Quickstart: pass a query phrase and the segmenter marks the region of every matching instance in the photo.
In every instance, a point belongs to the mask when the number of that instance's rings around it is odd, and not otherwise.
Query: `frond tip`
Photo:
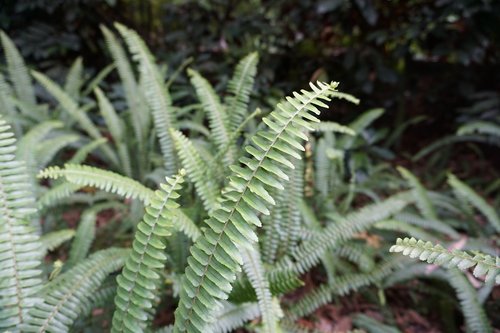
[[[473,256],[467,252],[458,250],[449,251],[439,244],[435,245],[430,242],[427,242],[413,238],[398,238],[396,244],[391,247],[389,252],[399,253],[412,258],[417,258],[422,261],[447,267],[448,268],[455,267],[464,270],[474,267],[473,273],[477,278],[485,275],[486,282],[491,279],[495,279],[495,283],[500,284],[500,258],[478,253]]]

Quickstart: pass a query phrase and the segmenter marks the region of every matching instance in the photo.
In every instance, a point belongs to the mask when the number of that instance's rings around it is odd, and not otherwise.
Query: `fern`
[[[78,57],[73,63],[68,72],[65,83],[64,90],[69,96],[75,100],[78,100],[80,96],[80,90],[83,83],[83,62],[81,57]]]
[[[315,131],[322,132],[333,132],[341,134],[347,134],[345,135],[355,136],[356,132],[347,126],[342,125],[335,122],[322,122],[313,126]]]
[[[273,306],[272,298],[269,283],[264,273],[264,268],[260,259],[260,255],[257,249],[244,249],[241,251],[243,264],[243,269],[248,277],[256,293],[260,312],[262,314],[263,332],[273,333],[279,331],[278,321],[279,319],[277,314]]]
[[[246,117],[248,110],[248,105],[250,100],[250,96],[254,83],[255,78],[257,71],[257,66],[259,59],[258,53],[254,52],[249,54],[239,61],[238,65],[237,65],[233,76],[229,82],[227,88],[229,95],[225,100],[225,104],[229,113],[229,123],[231,131],[235,131],[241,124]]]
[[[52,251],[60,246],[60,245],[73,238],[76,232],[72,229],[64,229],[62,230],[55,231],[45,234],[40,237],[40,242],[44,250],[44,254],[49,251]]]
[[[0,236],[0,275],[2,282],[0,286],[0,329],[18,331],[18,327],[23,323],[27,312],[37,301],[36,293],[41,286],[40,272],[39,268],[43,249],[38,236],[34,229],[27,221],[36,211],[34,207],[34,200],[25,164],[15,159],[16,148],[14,135],[5,121],[0,118]]]
[[[483,333],[493,332],[493,331],[484,311],[479,301],[477,292],[463,274],[458,269],[450,269],[448,273],[449,279],[448,279],[453,288],[455,289],[462,308],[462,311],[465,317],[467,326],[472,332]]]
[[[417,206],[423,217],[429,220],[438,220],[437,215],[428,195],[426,190],[417,178],[407,169],[400,166],[397,168],[400,173],[407,181],[412,188],[412,192]]]
[[[38,176],[40,178],[46,178],[57,179],[63,177],[68,181],[76,185],[83,186],[90,186],[99,188],[105,191],[118,194],[127,198],[137,198],[144,202],[147,202],[153,191],[141,184],[127,177],[114,173],[114,172],[102,170],[94,167],[82,165],[66,164],[64,168],[54,167],[47,168],[41,171]]]
[[[132,248],[132,252],[128,259],[122,272],[117,278],[118,284],[117,294],[115,298],[116,309],[113,318],[112,332],[141,332],[145,329],[148,316],[147,310],[152,308],[155,291],[157,287],[157,281],[160,277],[159,270],[163,268],[166,260],[165,254],[163,253],[165,238],[170,235],[173,228],[172,219],[172,209],[179,207],[174,200],[179,197],[178,192],[183,181],[184,172],[182,169],[179,176],[166,179],[167,184],[161,184],[161,189],[156,191],[147,208],[143,220],[138,224]]]
[[[17,137],[21,136],[22,130],[20,117],[16,109],[13,101],[11,100],[12,92],[9,85],[5,81],[4,77],[0,72],[0,112],[13,126],[14,131]]]
[[[439,245],[434,245],[430,242],[426,242],[412,238],[406,238],[402,239],[398,238],[396,244],[390,248],[390,252],[401,253],[412,258],[417,258],[422,261],[432,264],[442,265],[449,268],[454,267],[464,270],[474,268],[473,272],[474,276],[479,277],[486,275],[485,280],[495,279],[496,283],[500,285],[500,258],[478,253],[472,255],[464,251],[456,250],[450,251]]]
[[[462,136],[476,133],[489,135],[493,136],[500,137],[500,126],[497,125],[491,122],[483,121],[473,121],[475,122],[470,122],[460,127],[457,131],[457,135]]]
[[[224,149],[226,143],[230,142],[229,119],[218,97],[210,83],[197,72],[191,69],[188,69],[189,76],[204,110],[207,114],[209,119],[209,123],[211,131],[211,135],[216,146],[220,149]],[[227,166],[233,162],[235,152],[233,148],[230,148],[224,156],[224,160]]]
[[[61,202],[61,200],[65,199],[69,197],[82,188],[83,186],[67,182],[62,183],[57,185],[51,188],[47,191],[39,198],[38,203],[38,208],[41,210],[45,210]]]
[[[212,332],[226,333],[231,332],[235,329],[239,327],[247,321],[254,319],[260,315],[259,307],[257,303],[249,303],[251,302],[234,305],[230,303],[226,303],[222,306],[222,310],[216,315],[216,319],[211,328]]]
[[[448,178],[448,182],[457,194],[458,196],[462,197],[469,202],[483,214],[494,228],[498,232],[500,232],[500,219],[493,207],[492,207],[470,187],[455,176],[449,173]]]
[[[308,139],[301,130],[310,128],[308,121],[319,121],[310,112],[320,114],[316,106],[327,107],[321,100],[329,100],[328,96],[337,84],[330,85],[319,82],[315,85],[311,84],[312,92],[303,90],[301,94],[296,93],[294,98],[288,96],[286,104],[279,104],[277,109],[262,121],[268,126],[269,132],[262,131],[253,137],[254,145],[247,146],[246,150],[254,159],[244,157],[239,161],[248,167],[248,170],[237,166],[232,167],[234,176],[230,177],[230,183],[223,193],[221,205],[206,222],[208,227],[203,236],[198,238],[191,250],[191,256],[188,260],[179,306],[176,311],[175,331],[180,332],[207,332],[207,326],[213,319],[213,311],[217,309],[220,300],[226,299],[235,278],[235,272],[239,270],[242,260],[237,247],[250,247],[257,239],[251,225],[260,226],[260,221],[256,213],[269,214],[267,205],[275,203],[266,188],[271,187],[282,188],[280,179],[289,179],[278,165],[294,168],[285,156],[296,156],[294,150],[300,147],[299,139]]]
[[[129,251],[127,250],[111,248],[97,252],[90,257],[70,270],[54,279],[49,285],[45,287],[45,292],[43,296],[43,301],[36,303],[34,307],[30,310],[25,324],[21,329],[26,332],[55,332],[68,331],[73,323],[84,310],[85,303],[91,298],[102,282],[109,274],[121,268]]]
[[[147,48],[144,42],[135,31],[133,31],[120,24],[114,24],[124,39],[134,59],[138,62],[145,96],[147,102],[152,112],[156,133],[160,143],[160,148],[163,156],[166,173],[170,176],[176,171],[176,158],[174,154],[175,149],[170,134],[169,129],[174,127],[175,118],[174,116],[171,98],[165,87],[158,68],[154,62],[154,57]]]
[[[18,99],[29,105],[35,105],[36,103],[35,94],[27,68],[19,51],[9,37],[2,31],[0,31],[0,37],[4,51],[7,63],[7,69],[12,83]]]
[[[101,138],[101,139],[94,140],[80,147],[68,161],[67,163],[70,164],[80,164],[86,160],[89,154],[102,145],[108,142],[109,141],[105,138]]]

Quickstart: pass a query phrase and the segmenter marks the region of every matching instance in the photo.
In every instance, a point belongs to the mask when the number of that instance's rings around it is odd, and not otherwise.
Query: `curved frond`
[[[253,52],[241,59],[235,69],[233,76],[229,82],[227,88],[229,95],[225,100],[225,104],[227,108],[227,112],[229,113],[229,123],[231,131],[235,131],[241,124],[246,117],[248,112],[248,106],[250,99],[250,95],[252,91],[257,70],[258,60],[259,62],[259,56],[257,52]]]
[[[210,212],[217,206],[217,199],[219,192],[218,186],[216,178],[212,174],[212,170],[208,167],[191,141],[180,132],[175,130],[170,131],[183,166],[187,170],[186,174],[190,181],[194,183],[197,192],[204,204],[205,209]]]
[[[484,310],[479,300],[477,292],[464,275],[463,273],[456,269],[450,269],[448,273],[449,278],[448,280],[456,292],[468,327],[472,332],[479,333],[483,333],[494,332]]]
[[[320,114],[318,107],[327,107],[321,100],[329,100],[329,94],[336,88],[336,84],[325,84],[318,81],[317,85],[311,84],[312,91],[303,90],[292,97],[288,97],[286,103],[280,103],[275,111],[262,120],[268,127],[268,131],[260,131],[252,138],[253,144],[246,147],[246,151],[254,158],[243,157],[240,161],[246,168],[233,165],[229,184],[223,192],[220,206],[206,222],[208,228],[192,247],[182,286],[180,302],[175,314],[176,318],[175,327],[176,332],[209,332],[208,326],[214,319],[213,314],[217,309],[220,301],[226,299],[235,279],[235,273],[241,269],[242,260],[238,247],[251,248],[251,244],[257,240],[252,226],[260,226],[261,222],[257,214],[270,214],[267,206],[274,204],[274,200],[269,194],[268,189],[274,187],[282,190],[281,180],[288,180],[288,176],[282,171],[285,167],[293,168],[293,164],[289,161],[290,157],[301,157],[294,151],[301,147],[300,141],[307,138],[302,131],[310,129],[309,121],[319,122],[315,116],[309,113]]]
[[[460,180],[452,174],[448,174],[448,181],[449,185],[453,188],[456,193],[470,203],[486,217],[491,225],[494,227],[497,232],[500,232],[500,219],[494,208],[491,206],[481,197],[469,186]]]
[[[78,57],[73,63],[68,72],[65,83],[64,87],[64,91],[70,96],[77,101],[80,97],[80,90],[82,86],[83,82],[83,62],[81,57]]]
[[[129,178],[116,173],[85,165],[66,164],[63,169],[56,166],[46,168],[39,173],[38,177],[56,179],[64,177],[68,181],[76,185],[83,186],[90,186],[98,188],[105,191],[118,194],[127,198],[137,198],[144,202],[148,201],[153,192],[152,190],[144,186],[138,182]]]
[[[37,302],[36,293],[41,288],[40,267],[43,251],[39,238],[33,227],[26,222],[36,211],[34,207],[34,200],[26,167],[23,162],[15,160],[16,145],[14,135],[5,121],[0,118],[0,278],[2,282],[0,286],[0,329],[18,331],[18,327],[23,323],[27,311]]]
[[[320,132],[331,132],[353,136],[357,135],[356,132],[349,127],[335,122],[330,122],[326,121],[328,122],[323,122],[316,124],[313,126],[315,131]]]
[[[9,74],[10,80],[13,85],[18,99],[29,105],[36,105],[36,100],[34,90],[28,70],[18,49],[9,37],[2,31],[0,31],[0,37],[5,56],[7,63],[7,70]]]
[[[33,152],[46,136],[52,131],[59,128],[63,127],[63,123],[59,121],[46,121],[37,125],[32,128],[24,135],[22,137],[17,144],[18,148],[16,154],[16,158],[19,160],[25,161],[29,169],[35,169],[37,166],[37,161]],[[36,172],[35,170],[32,171]]]
[[[94,140],[84,145],[78,149],[67,163],[70,164],[80,164],[85,161],[89,154],[97,148],[104,144],[108,142],[107,138],[102,137],[104,138]]]
[[[166,184],[160,184],[161,189],[157,190],[146,208],[146,212],[142,221],[138,224],[130,255],[121,274],[117,277],[118,287],[115,302],[116,308],[113,318],[112,332],[130,332],[134,333],[143,332],[146,327],[148,318],[148,311],[154,307],[153,303],[160,275],[160,271],[164,266],[167,256],[162,252],[165,248],[165,238],[169,236],[173,230],[172,215],[172,210],[178,207],[174,200],[179,197],[178,192],[183,181],[184,169],[175,178],[166,178]]]
[[[212,137],[215,144],[219,149],[224,149],[226,144],[230,141],[229,120],[225,110],[211,84],[196,71],[188,68],[188,72],[193,86],[205,112],[207,113]],[[224,156],[224,160],[227,166],[233,162],[235,152],[233,148],[231,147]]]
[[[464,270],[474,268],[473,272],[474,276],[479,277],[486,275],[485,280],[495,279],[496,283],[500,284],[500,258],[478,253],[472,255],[464,251],[456,250],[451,251],[438,244],[434,245],[430,242],[426,242],[412,238],[398,238],[395,245],[390,248],[390,252],[399,253],[412,258],[417,258],[422,261],[432,264],[441,265],[449,268],[454,267]]]
[[[213,324],[211,328],[212,332],[225,333],[231,332],[234,330],[242,326],[246,322],[253,319],[257,318],[260,314],[259,307],[257,303],[248,302],[236,305],[230,303],[226,303],[222,306],[222,310],[216,315],[216,319]]]
[[[71,229],[62,229],[64,230],[53,231],[44,235],[40,237],[40,241],[44,250],[44,254],[49,251],[52,251],[60,246],[67,241],[73,238],[75,234],[75,230]]]
[[[145,98],[152,112],[156,134],[159,140],[161,152],[163,156],[167,176],[174,175],[176,168],[176,159],[174,146],[169,132],[170,128],[175,128],[174,124],[175,120],[171,98],[164,84],[163,79],[160,74],[161,72],[155,63],[153,56],[143,41],[135,31],[131,30],[120,24],[114,24],[124,39],[134,59],[139,65],[139,70],[143,85]]]
[[[477,133],[482,134],[490,135],[500,137],[500,127],[492,122],[482,121],[473,121],[466,124],[460,127],[457,131],[457,135],[465,135]]]
[[[431,202],[426,190],[421,183],[413,173],[403,167],[399,166],[397,168],[400,174],[405,178],[409,185],[412,189],[412,193],[418,208],[423,217],[429,220],[438,220],[436,212]]]
[[[38,200],[38,209],[43,210],[60,203],[60,201],[69,197],[76,192],[84,186],[68,182],[63,182],[55,186],[46,191]]]
[[[97,252],[84,261],[68,271],[60,275],[51,282],[44,290],[43,300],[35,305],[29,312],[26,322],[22,329],[27,332],[68,332],[75,320],[84,312],[86,303],[92,298],[94,293],[109,274],[121,268],[130,250],[113,248]]]

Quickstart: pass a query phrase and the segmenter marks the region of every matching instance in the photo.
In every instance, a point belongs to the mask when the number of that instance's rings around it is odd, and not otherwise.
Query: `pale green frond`
[[[99,86],[99,85],[115,68],[116,67],[114,63],[108,65],[98,72],[98,74],[87,84],[86,88],[82,91],[82,96],[86,96],[90,94],[95,88]]]
[[[472,121],[474,122],[469,122],[461,126],[457,131],[457,135],[463,136],[464,135],[474,134],[476,133],[490,135],[500,137],[500,126],[492,122],[484,121]]]
[[[65,83],[64,87],[64,91],[75,100],[78,100],[80,97],[80,91],[83,84],[83,62],[81,57],[78,57],[73,63],[68,72]]]
[[[79,141],[81,137],[75,134],[63,134],[57,136],[53,138],[47,139],[40,143],[32,152],[36,161],[36,171],[37,171],[51,163],[55,156],[62,150],[67,147],[75,144]]]
[[[27,104],[34,105],[36,104],[35,94],[29,73],[25,63],[19,51],[11,39],[2,31],[0,31],[0,37],[6,60],[7,64],[7,70],[9,74],[10,80],[14,87],[17,98]]]
[[[345,258],[354,263],[359,267],[361,271],[366,272],[373,270],[375,266],[375,262],[373,258],[373,254],[367,251],[366,247],[356,243],[346,242],[335,249],[335,255],[336,255],[342,258]]]
[[[323,122],[316,124],[313,126],[315,131],[320,132],[331,132],[353,136],[355,136],[356,132],[349,127],[335,122],[327,121],[328,122]]]
[[[179,196],[178,192],[183,181],[184,170],[181,170],[179,175],[166,179],[166,183],[160,185],[161,189],[157,190],[151,199],[143,219],[138,225],[132,246],[132,251],[121,274],[117,277],[118,287],[115,302],[116,309],[113,316],[112,327],[112,332],[126,332],[137,333],[142,332],[146,329],[149,316],[148,310],[154,308],[154,299],[161,271],[164,267],[167,258],[164,253],[166,237],[170,236],[173,230],[172,215],[172,210],[179,207],[175,201]]]
[[[19,327],[24,321],[27,312],[38,300],[36,295],[41,287],[41,275],[40,266],[43,253],[43,249],[35,229],[26,222],[35,213],[32,186],[24,163],[15,159],[16,148],[14,135],[5,121],[0,118],[0,281],[0,329],[15,332],[19,332]]]
[[[165,86],[158,67],[155,63],[155,59],[143,41],[135,31],[131,30],[120,24],[114,24],[124,39],[132,55],[134,60],[138,63],[143,87],[143,92],[147,102],[152,112],[156,134],[159,140],[161,152],[163,156],[166,173],[169,176],[175,174],[177,161],[175,154],[175,149],[169,132],[170,128],[175,128],[175,116],[171,98]]]
[[[405,236],[414,237],[418,239],[427,239],[431,241],[436,241],[439,239],[432,234],[417,226],[409,224],[405,222],[394,219],[389,219],[383,221],[377,222],[374,226],[375,229],[384,230],[389,230],[405,234]]]
[[[349,239],[357,233],[365,230],[377,222],[384,220],[399,212],[409,204],[409,200],[404,200],[401,196],[398,195],[388,198],[381,202],[366,206],[357,211],[349,214],[338,221],[331,222],[325,227],[320,230],[314,232],[314,238],[305,241],[291,253],[296,262],[296,270],[301,273],[305,272],[319,262],[322,255],[327,249],[335,247],[340,242]]]
[[[353,323],[356,327],[366,329],[361,332],[378,333],[401,333],[401,331],[395,327],[384,324],[377,320],[373,318],[363,314],[357,314],[353,319]]]
[[[85,161],[89,154],[102,145],[108,142],[109,141],[105,138],[100,138],[102,139],[97,139],[90,142],[84,145],[78,149],[67,163],[70,164],[80,164]]]
[[[256,318],[260,315],[259,307],[257,303],[249,302],[236,305],[228,302],[224,302],[221,311],[216,315],[216,319],[213,324],[211,328],[212,332],[223,333],[228,333],[242,326],[246,322],[252,320]]]
[[[374,109],[365,112],[347,126],[356,133],[360,133],[364,130],[377,119],[383,115],[385,109]],[[344,149],[353,147],[355,140],[358,136],[347,136],[339,139],[338,146],[344,148]]]
[[[409,185],[412,189],[412,193],[414,197],[417,206],[419,210],[423,217],[429,220],[438,220],[438,218],[435,210],[428,195],[427,191],[415,175],[405,168],[398,165],[397,169],[401,175],[405,178]]]
[[[64,177],[68,181],[76,185],[83,186],[92,186],[108,192],[114,193],[127,198],[137,198],[147,203],[152,194],[152,190],[135,181],[130,178],[112,172],[89,166],[83,165],[67,164],[62,168],[56,166],[46,168],[39,173],[38,177],[56,179]]]
[[[37,303],[29,312],[26,322],[22,327],[23,332],[68,332],[76,319],[83,313],[85,309],[84,305],[91,299],[94,293],[109,274],[121,268],[130,250],[114,248],[97,252],[84,261],[68,271],[60,275],[56,278],[45,288],[45,292],[43,296],[43,301]]]
[[[478,253],[472,255],[467,252],[459,250],[448,250],[439,244],[435,245],[430,242],[427,242],[413,238],[398,238],[395,245],[390,248],[390,252],[399,253],[412,258],[417,258],[430,264],[440,265],[448,268],[455,267],[464,270],[472,268],[474,276],[479,277],[485,276],[485,280],[495,279],[497,284],[500,283],[500,258]]]
[[[213,170],[210,169],[202,158],[197,150],[189,139],[180,132],[175,130],[170,131],[183,166],[187,172],[187,176],[191,182],[195,185],[196,191],[202,200],[205,208],[209,212],[213,211],[217,204],[217,198],[220,192],[216,177],[212,175]]]
[[[123,167],[126,175],[130,177],[132,174],[131,161],[127,145],[126,144],[126,130],[124,121],[119,117],[111,103],[99,88],[96,88],[94,92],[96,94],[100,111],[102,115],[113,140],[118,150],[118,155],[120,159],[120,163]]]
[[[188,69],[189,76],[204,110],[208,116],[212,139],[214,143],[219,149],[223,149],[230,140],[229,120],[226,111],[220,101],[220,100],[211,84],[196,71],[191,69]],[[234,148],[230,148],[226,153],[223,158],[226,164],[227,165],[231,164],[234,160],[235,153]]]
[[[61,229],[63,230],[53,231],[44,235],[40,237],[40,241],[44,250],[44,253],[51,251],[57,248],[74,237],[76,231],[72,229]]]
[[[228,113],[230,129],[232,131],[239,127],[248,114],[248,106],[250,99],[250,95],[252,91],[256,74],[259,57],[257,51],[249,54],[239,61],[236,67],[233,75],[227,86],[228,97],[225,100],[226,109]]]
[[[12,93],[11,89],[7,82],[5,81],[4,77],[0,72],[0,114],[12,124],[15,133],[17,137],[21,137],[22,129],[21,123],[19,120],[19,115],[15,107],[14,103],[11,99]]]
[[[500,232],[500,219],[494,208],[486,202],[486,200],[479,196],[472,188],[452,174],[448,174],[448,183],[453,189],[458,196],[462,197],[471,204],[485,216],[497,232]]]
[[[55,186],[46,191],[38,200],[38,207],[40,210],[44,210],[60,203],[60,201],[69,197],[82,188],[84,186],[75,184],[68,182],[63,182]]]
[[[254,158],[241,157],[240,162],[246,167],[232,166],[233,175],[229,179],[229,184],[222,192],[219,208],[213,212],[206,222],[207,228],[202,236],[197,239],[192,248],[182,285],[179,305],[176,311],[175,332],[210,332],[209,326],[214,320],[214,314],[219,307],[220,301],[227,298],[236,277],[235,273],[241,270],[242,260],[238,248],[249,248],[258,239],[252,227],[261,225],[258,214],[269,214],[268,206],[274,204],[274,199],[268,194],[271,187],[281,188],[280,179],[289,180],[284,170],[294,168],[289,159],[297,155],[296,151],[302,148],[300,141],[308,138],[302,132],[310,129],[310,122],[319,122],[315,115],[321,113],[317,107],[326,107],[323,101],[329,101],[328,96],[336,86],[319,82],[315,84],[310,84],[312,91],[303,90],[299,93],[294,93],[294,97],[288,97],[287,102],[278,104],[277,108],[263,120],[268,129],[259,132],[251,138],[253,143],[244,149]]]
[[[440,233],[444,234],[454,239],[458,239],[460,236],[460,234],[447,224],[441,221],[437,220],[427,220],[415,214],[405,212],[394,215],[395,220],[401,221],[411,225],[417,226],[421,228],[427,229],[432,231],[436,231]]]
[[[450,269],[448,272],[449,279],[448,280],[451,285],[456,291],[465,319],[468,328],[475,333],[483,333],[494,332],[484,310],[479,300],[477,292],[462,272],[456,269]]]
[[[322,285],[306,295],[298,301],[286,312],[285,316],[288,318],[299,318],[307,315],[313,312],[320,307],[331,302],[334,296],[344,296],[351,292],[380,281],[391,274],[395,269],[401,266],[401,261],[397,260],[390,260],[377,265],[372,271],[365,273],[355,273],[339,276],[331,283]]]
[[[279,317],[274,308],[269,283],[265,274],[264,275],[265,270],[261,261],[259,252],[255,247],[252,249],[242,249],[241,252],[243,264],[243,269],[256,293],[260,312],[262,315],[263,333],[271,333],[278,332],[279,328]]]
[[[108,49],[114,61],[123,86],[125,98],[130,111],[132,122],[138,146],[144,148],[150,121],[150,116],[148,108],[143,105],[142,100],[143,97],[128,58],[123,48],[112,32],[104,26],[100,26],[105,38]]]

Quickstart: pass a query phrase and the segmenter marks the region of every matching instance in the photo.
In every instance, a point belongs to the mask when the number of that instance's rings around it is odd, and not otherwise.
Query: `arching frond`
[[[80,140],[80,136],[75,134],[63,134],[57,136],[53,138],[47,139],[40,143],[34,150],[34,155],[37,165],[37,170],[42,168],[49,164],[60,151],[67,147],[75,144]]]
[[[39,267],[42,259],[43,249],[35,229],[28,223],[30,216],[37,212],[34,208],[34,200],[28,175],[24,162],[15,160],[16,147],[14,135],[5,121],[0,118],[0,278],[2,282],[0,286],[0,329],[5,330],[18,331],[20,326],[24,321],[27,312],[37,301],[36,294],[41,286],[40,271]]]
[[[478,210],[487,218],[489,223],[494,227],[497,232],[500,232],[500,219],[494,208],[491,206],[481,197],[469,186],[460,180],[452,174],[448,174],[448,184],[453,188],[457,195],[463,198],[471,204]]]
[[[97,252],[83,262],[66,272],[60,275],[49,284],[44,290],[43,301],[36,303],[34,307],[30,310],[25,325],[21,328],[27,332],[68,332],[74,322],[84,311],[84,305],[91,298],[102,282],[109,274],[121,268],[129,251],[122,249],[112,248]]]
[[[15,133],[17,137],[20,137],[22,133],[22,128],[20,118],[14,103],[11,99],[13,93],[9,85],[5,80],[4,76],[0,72],[0,114],[12,124]]]
[[[146,208],[146,213],[142,221],[138,224],[132,248],[132,252],[129,257],[122,272],[117,278],[118,284],[117,294],[115,298],[116,309],[113,318],[112,332],[142,332],[146,328],[148,317],[148,310],[152,308],[158,279],[160,279],[160,270],[163,269],[166,257],[163,251],[165,247],[165,238],[169,236],[173,230],[172,217],[172,210],[178,207],[174,200],[179,197],[178,192],[183,181],[184,169],[175,178],[166,178],[166,184],[160,184],[161,189],[157,190]]]
[[[315,289],[310,293],[305,296],[293,305],[286,314],[286,318],[298,318],[310,314],[318,308],[331,302],[334,295],[342,296],[347,294],[352,291],[357,290],[362,287],[375,283],[390,275],[395,269],[401,265],[401,260],[390,260],[378,265],[371,271],[367,273],[358,273],[348,274],[337,277],[333,283],[325,284]]]
[[[13,85],[18,99],[29,105],[35,105],[36,103],[35,95],[29,72],[19,51],[10,38],[2,31],[0,31],[0,37],[5,56],[7,63],[7,70],[9,74],[10,80]]]
[[[449,279],[448,279],[451,285],[455,290],[457,294],[467,326],[472,332],[479,333],[484,333],[493,332],[493,330],[478,298],[478,294],[474,288],[464,275],[463,273],[456,269],[450,269],[448,273]]]
[[[355,136],[356,132],[347,126],[334,122],[323,122],[316,124],[313,126],[315,131],[322,132],[333,132],[341,134],[346,134],[351,136]]]
[[[76,192],[84,186],[68,182],[63,182],[55,186],[46,191],[38,200],[38,209],[43,210],[60,203],[60,201],[69,197]]]
[[[135,61],[138,63],[143,85],[143,91],[147,102],[152,111],[156,134],[159,140],[161,152],[163,156],[167,176],[174,175],[176,168],[176,160],[175,151],[169,130],[176,127],[174,124],[176,119],[173,110],[171,98],[165,86],[153,56],[146,46],[144,42],[135,31],[131,30],[120,24],[114,24],[124,39]]]
[[[430,242],[426,242],[412,238],[406,238],[402,239],[398,238],[396,244],[390,248],[390,252],[401,253],[412,258],[417,258],[422,261],[447,267],[456,267],[463,270],[474,268],[473,272],[474,276],[479,277],[486,275],[486,280],[495,279],[496,283],[500,284],[500,258],[478,253],[472,255],[464,251],[456,250],[451,251],[446,249],[440,245],[434,245]]]
[[[412,193],[418,208],[423,217],[429,220],[438,220],[436,212],[431,202],[426,190],[417,178],[410,171],[403,167],[399,166],[397,169],[401,175],[405,178],[409,185],[412,189]]]
[[[171,133],[177,150],[183,166],[187,171],[187,176],[190,181],[194,183],[197,192],[204,204],[205,209],[210,213],[217,206],[217,200],[220,190],[218,187],[217,180],[212,174],[213,170],[209,168],[199,154],[197,150],[189,139],[184,136],[181,132],[173,130]]]
[[[210,83],[197,72],[191,69],[188,69],[188,73],[191,79],[191,83],[195,88],[197,96],[200,101],[205,112],[207,113],[212,137],[215,144],[219,149],[223,149],[230,140],[229,120],[226,111],[221,103],[219,98]],[[233,147],[226,152],[224,159],[227,166],[233,162],[235,153]]]
[[[235,272],[241,269],[242,260],[237,247],[250,247],[257,238],[251,226],[261,226],[257,213],[269,214],[268,206],[275,202],[267,190],[272,187],[283,189],[280,179],[289,179],[283,171],[284,167],[293,168],[293,164],[289,161],[289,157],[301,157],[294,151],[301,147],[300,140],[308,138],[301,132],[310,128],[309,121],[318,122],[317,118],[308,112],[319,114],[317,106],[326,107],[322,100],[329,100],[328,96],[338,85],[318,82],[317,85],[311,84],[312,91],[303,90],[291,97],[263,120],[268,127],[268,131],[260,131],[252,138],[253,144],[246,147],[246,151],[255,159],[244,157],[239,161],[248,168],[232,166],[233,173],[228,186],[223,192],[221,205],[206,222],[208,228],[191,249],[191,252],[183,281],[180,302],[176,312],[175,331],[180,332],[208,332],[208,326],[214,319],[213,314],[221,300],[226,299],[231,289],[231,284],[235,279]]]
[[[70,164],[80,164],[85,161],[89,154],[102,145],[107,143],[109,141],[105,138],[100,138],[102,139],[97,139],[90,142],[84,145],[78,149],[67,163]]]
[[[44,250],[44,254],[49,251],[52,251],[67,241],[73,238],[75,234],[75,230],[71,229],[61,229],[63,230],[53,231],[44,235],[40,237],[40,241]]]
[[[77,57],[77,58],[73,63],[68,72],[65,83],[64,87],[64,91],[70,96],[77,101],[80,97],[80,90],[83,84],[83,62],[81,57]]]
[[[259,60],[259,56],[257,52],[253,52],[241,59],[236,67],[233,75],[227,86],[227,90],[229,94],[225,101],[229,118],[230,130],[233,131],[240,126],[240,125],[246,117],[248,112],[248,106],[250,99],[250,95],[252,91],[257,70],[257,65]]]
[[[52,131],[59,128],[63,127],[63,123],[56,121],[45,121],[35,126],[29,130],[26,134],[22,136],[18,143],[18,148],[16,154],[16,158],[19,160],[25,161],[29,168],[36,168],[37,164],[36,158],[33,152],[43,139]]]
[[[46,178],[57,179],[63,177],[68,181],[76,185],[83,186],[90,186],[98,188],[105,191],[118,194],[127,198],[137,198],[144,202],[148,202],[148,200],[152,194],[152,190],[135,181],[130,178],[120,175],[116,173],[89,166],[83,165],[67,164],[62,168],[56,166],[47,168],[41,171],[38,176],[40,178]]]
[[[469,122],[462,126],[457,130],[457,134],[461,136],[463,135],[467,135],[476,133],[490,135],[500,137],[500,126],[492,122],[484,121],[473,121]]]
[[[279,331],[279,316],[276,312],[273,305],[271,293],[268,280],[264,272],[264,268],[260,259],[260,254],[256,248],[251,249],[242,249],[241,251],[243,262],[243,269],[256,293],[260,312],[262,316],[263,330],[264,333],[271,333]]]
[[[234,330],[242,326],[246,322],[253,319],[257,318],[260,314],[259,308],[257,303],[244,303],[236,305],[227,302],[225,302],[222,307],[221,311],[216,315],[216,319],[213,324],[211,328],[212,332],[225,333],[231,332]]]

